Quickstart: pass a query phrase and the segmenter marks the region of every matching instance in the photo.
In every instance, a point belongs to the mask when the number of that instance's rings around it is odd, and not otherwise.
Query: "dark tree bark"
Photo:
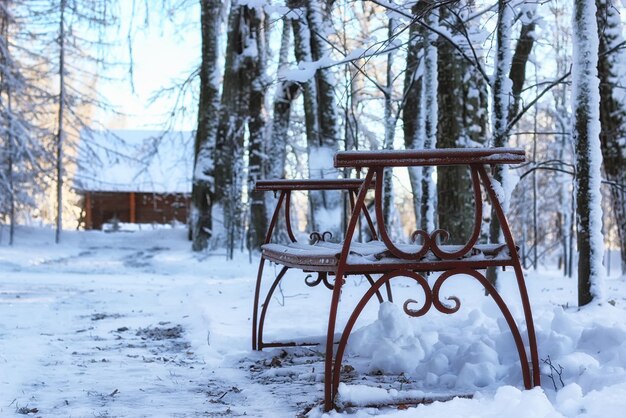
[[[468,97],[468,91],[476,92],[480,91],[474,84],[476,77],[466,78],[472,69],[454,47],[448,42],[438,42],[438,99],[439,105],[437,137],[437,147],[442,148],[451,148],[467,146],[469,138],[466,131],[470,131],[473,126],[480,124],[477,120],[487,103],[479,103],[480,97]],[[449,243],[464,244],[473,228],[473,197],[469,171],[464,166],[438,167],[437,174],[437,195],[438,203],[437,210],[439,226],[450,233]],[[440,25],[447,28],[450,33],[459,35],[462,25],[448,7],[442,7],[439,11]],[[448,6],[459,8],[464,6],[459,4]],[[470,110],[469,99],[474,102]]]
[[[299,7],[300,1],[296,0],[289,0],[287,4],[295,10],[298,17],[291,21],[294,35],[294,47],[295,57],[298,63],[313,61],[309,40],[311,35],[306,17],[306,10]],[[311,78],[301,83],[303,93],[306,135],[308,143],[319,143],[318,134],[319,136],[318,115],[317,88],[315,79]]]
[[[194,170],[192,190],[192,204],[190,224],[192,239],[192,249],[197,252],[207,248],[209,239],[212,235],[213,228],[212,215],[212,206],[214,199],[214,164],[215,138],[217,130],[219,110],[219,87],[216,79],[218,64],[218,40],[222,0],[200,0],[201,10],[201,23],[202,55],[200,69],[200,93],[198,115],[198,122],[194,147]]]
[[[65,74],[66,70],[65,61],[65,23],[66,0],[61,0],[60,5],[59,34],[58,38],[59,50],[59,98],[57,118],[56,146],[56,150],[57,210],[55,241],[58,244],[61,240],[63,208],[63,196],[64,172],[63,167],[65,130],[64,128],[66,97],[66,93]]]
[[[512,120],[518,113],[521,94],[523,89],[526,77],[526,68],[534,43],[535,37],[534,33],[536,24],[533,16],[528,16],[530,20],[521,26],[520,33],[512,59],[509,77],[512,82],[512,86],[511,90],[512,100],[509,110],[509,114],[508,121]]]
[[[616,224],[621,253],[621,262],[622,272],[626,272],[626,157],[626,104],[616,100],[616,90],[619,86],[620,81],[618,73],[620,63],[626,55],[617,47],[623,41],[622,27],[618,10],[609,0],[596,0],[599,38],[599,50],[598,73],[600,81],[600,114],[601,132],[600,136],[605,174],[608,180],[614,183],[611,189],[613,216]]]
[[[221,206],[222,210],[228,257],[232,258],[236,243],[242,238],[243,212],[242,203],[244,163],[244,142],[246,125],[250,131],[250,112],[253,90],[255,67],[258,63],[259,55],[257,49],[256,31],[251,28],[258,27],[258,22],[260,10],[233,2],[229,16],[228,31],[224,78],[215,149],[215,178],[220,180],[215,184],[215,199]],[[251,128],[257,129],[258,123]],[[257,141],[254,146],[260,146]]]
[[[258,248],[263,244],[268,226],[267,212],[265,202],[265,193],[254,191],[254,185],[257,180],[266,177],[265,173],[267,168],[268,154],[275,151],[271,148],[266,149],[267,143],[267,135],[265,115],[265,93],[269,83],[264,77],[267,61],[265,27],[265,14],[257,10],[250,18],[250,43],[256,47],[256,58],[250,60],[248,67],[251,84],[249,107],[249,119],[248,123],[249,139],[248,187],[250,198],[250,222],[248,236],[248,243],[251,248]]]
[[[589,10],[596,11],[594,0],[574,0],[573,45],[577,50],[574,56],[572,72],[574,80],[572,98],[572,104],[574,117],[573,136],[576,154],[576,189],[577,239],[579,256],[578,263],[578,301],[580,306],[590,303],[594,297],[600,297],[600,281],[603,275],[602,259],[603,253],[601,193],[600,195],[601,175],[601,168],[599,120],[599,81],[597,77],[598,58],[597,53],[598,42],[597,23],[594,15],[588,16]]]

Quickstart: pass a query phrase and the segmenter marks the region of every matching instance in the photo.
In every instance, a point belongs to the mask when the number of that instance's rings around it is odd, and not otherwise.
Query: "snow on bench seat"
[[[401,263],[411,269],[425,271],[448,270],[457,261],[476,262],[478,269],[486,261],[494,266],[494,260],[501,261],[500,265],[508,265],[511,257],[505,244],[477,244],[463,256],[456,260],[442,260],[430,251],[418,260],[408,260],[398,258],[391,253],[382,241],[371,241],[367,243],[352,242],[348,259],[348,271],[356,270],[371,271],[378,269],[384,270],[397,268]],[[314,244],[295,243],[283,244],[268,243],[262,246],[263,256],[273,262],[295,268],[300,268],[306,271],[321,271],[334,272],[338,266],[343,243],[336,243],[321,241]],[[404,252],[417,253],[423,247],[419,244],[401,244],[396,246]],[[451,253],[459,250],[464,246],[458,245],[440,245],[439,249]]]

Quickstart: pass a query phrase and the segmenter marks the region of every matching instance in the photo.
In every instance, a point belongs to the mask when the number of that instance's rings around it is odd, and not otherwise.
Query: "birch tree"
[[[596,6],[594,0],[574,0],[573,28],[572,109],[574,117],[572,133],[576,151],[576,190],[577,240],[579,256],[578,263],[578,301],[581,306],[601,297],[601,284],[604,274],[602,263],[603,253],[602,220],[601,193],[600,194],[602,157],[600,145],[600,106],[599,83],[597,68],[598,62],[598,31],[596,19]]]

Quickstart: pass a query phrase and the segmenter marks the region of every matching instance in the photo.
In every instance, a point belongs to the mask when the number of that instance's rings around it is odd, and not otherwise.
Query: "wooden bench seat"
[[[494,261],[501,261],[503,266],[509,264],[511,259],[507,246],[503,244],[477,244],[464,255],[456,260],[443,260],[429,251],[418,260],[410,261],[397,257],[389,251],[383,241],[371,241],[367,243],[353,243],[350,248],[346,272],[351,274],[385,272],[397,269],[399,265],[414,271],[448,271],[455,261],[463,261],[465,266],[469,262],[475,263],[473,268],[484,268],[494,265]],[[339,264],[343,243],[322,242],[312,244],[305,244],[297,242],[285,244],[268,243],[262,246],[262,254],[267,260],[293,268],[298,268],[308,271],[321,271],[335,273]],[[418,253],[423,247],[418,244],[400,244],[397,248],[410,253]],[[445,252],[452,253],[459,250],[464,246],[458,245],[442,245],[438,247]]]

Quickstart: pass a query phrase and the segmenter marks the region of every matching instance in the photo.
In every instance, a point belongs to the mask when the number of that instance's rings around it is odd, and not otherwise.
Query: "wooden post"
[[[130,192],[129,200],[130,206],[130,223],[136,223],[136,199],[135,192]]]
[[[92,216],[92,201],[91,194],[90,192],[86,192],[85,197],[85,229],[89,230],[93,229]]]

